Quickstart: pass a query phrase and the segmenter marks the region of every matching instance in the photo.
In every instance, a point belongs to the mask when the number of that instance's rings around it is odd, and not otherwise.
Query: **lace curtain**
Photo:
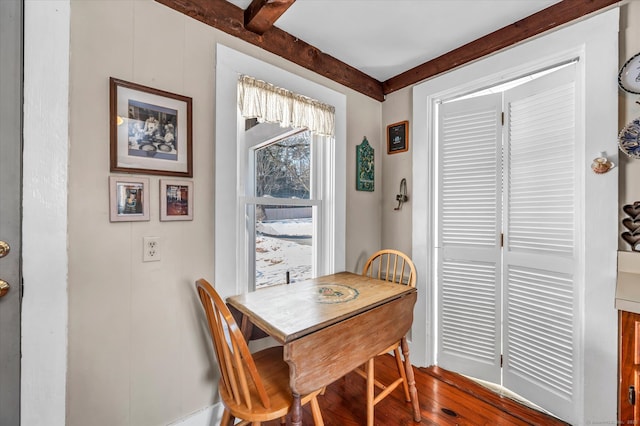
[[[257,118],[258,122],[279,123],[281,127],[307,128],[312,132],[319,135],[333,137],[335,132],[335,108],[331,106],[305,96],[300,95],[246,75],[241,75],[238,81],[238,104],[243,118]]]

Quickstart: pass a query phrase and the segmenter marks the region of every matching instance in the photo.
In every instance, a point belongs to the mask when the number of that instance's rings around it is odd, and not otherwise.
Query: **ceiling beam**
[[[244,24],[246,29],[258,34],[264,34],[267,30],[271,29],[277,20],[296,0],[253,0],[244,12]]]
[[[156,0],[156,1],[184,14],[281,57],[349,88],[379,101],[384,100],[381,82],[345,63],[323,52],[311,45],[275,27],[261,35],[248,30],[244,26],[244,10],[224,0]]]
[[[619,0],[564,0],[543,10],[458,48],[391,78],[383,82],[383,90],[385,95],[409,86],[506,48],[559,26],[620,2]]]

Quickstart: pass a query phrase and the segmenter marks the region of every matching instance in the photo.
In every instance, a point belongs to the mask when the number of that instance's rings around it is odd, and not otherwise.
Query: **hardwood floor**
[[[551,426],[568,424],[543,413],[529,408],[508,398],[503,397],[464,377],[435,367],[428,368],[414,368],[422,418],[420,424],[413,421],[410,403],[405,403],[402,389],[398,388],[375,407],[375,424],[380,426],[443,425],[477,426],[482,425],[538,425]],[[366,424],[365,390],[365,381],[359,375],[352,373],[330,385],[319,399],[325,426],[358,426]],[[376,358],[376,373],[386,380],[386,376],[390,378],[396,373],[391,355]],[[303,423],[307,425],[314,425],[309,405],[303,407],[304,414]],[[263,424],[271,426],[280,425],[279,420]]]

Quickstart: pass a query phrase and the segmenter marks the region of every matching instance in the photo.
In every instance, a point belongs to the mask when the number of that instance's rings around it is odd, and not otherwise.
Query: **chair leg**
[[[324,424],[317,397],[314,396],[311,400],[310,402],[312,413],[313,418],[315,426],[324,426]]]
[[[402,353],[404,358],[407,377],[410,392],[414,415],[414,421],[418,422],[421,421],[421,414],[419,405],[418,396],[417,390],[415,384],[415,379],[412,366],[409,357],[409,350],[407,342],[405,336],[401,340]]]
[[[368,361],[366,370],[367,374],[367,396],[366,400],[367,408],[367,426],[374,426],[374,383],[375,379],[374,374],[374,357]]]
[[[228,426],[233,424],[233,420],[234,420],[227,409],[225,409],[221,420],[221,425]]]
[[[394,351],[394,356],[396,363],[397,369],[399,374],[402,379],[402,383],[404,390],[405,396],[405,400],[410,403],[411,399],[406,374],[405,366],[401,357],[400,346],[397,346]]]

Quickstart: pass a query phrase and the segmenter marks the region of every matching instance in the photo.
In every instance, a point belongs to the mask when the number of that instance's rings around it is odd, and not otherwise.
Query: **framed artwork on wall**
[[[409,138],[408,121],[404,121],[396,123],[387,126],[387,154],[394,154],[407,151],[409,144]]]
[[[361,191],[367,191],[371,192],[374,191],[375,176],[374,161],[374,149],[370,146],[366,137],[365,136],[361,144],[356,146],[356,190]]]
[[[110,208],[110,222],[150,221],[149,202],[149,179],[127,176],[112,176],[109,178]]]
[[[110,171],[188,177],[192,177],[192,98],[117,79],[112,77],[110,81]]]
[[[160,179],[160,221],[170,221],[193,220],[193,181],[172,180]]]

